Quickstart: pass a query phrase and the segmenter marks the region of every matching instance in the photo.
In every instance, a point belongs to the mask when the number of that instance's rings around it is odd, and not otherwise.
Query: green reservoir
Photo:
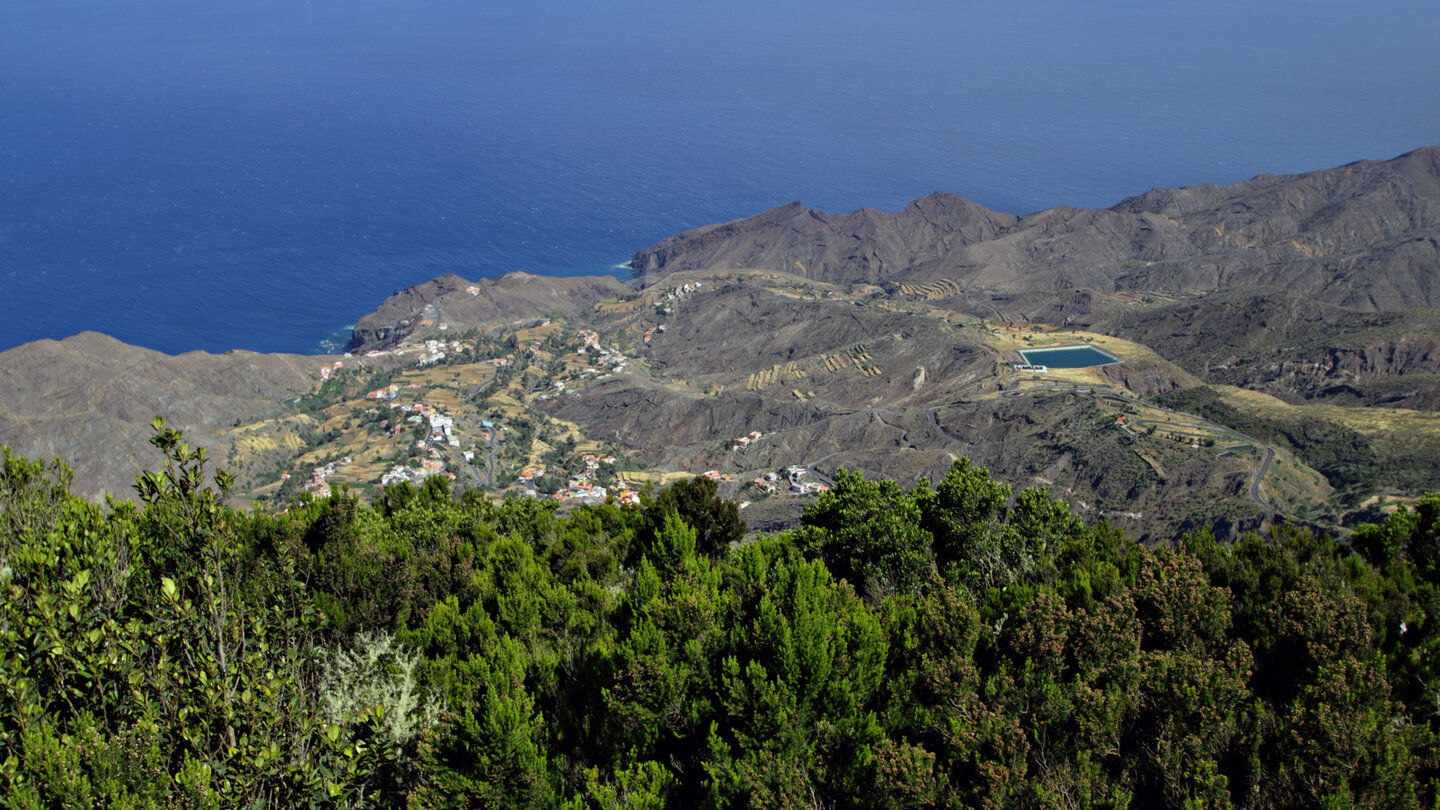
[[[1099,349],[1089,346],[1072,346],[1055,348],[1022,350],[1019,352],[1027,364],[1042,365],[1050,368],[1061,369],[1084,368],[1122,362],[1119,358]]]

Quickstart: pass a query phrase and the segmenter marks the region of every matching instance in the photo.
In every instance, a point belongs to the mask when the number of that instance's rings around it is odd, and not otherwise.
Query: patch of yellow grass
[[[778,380],[781,374],[781,368],[778,364],[767,369],[752,374],[747,378],[746,385],[746,390],[755,391],[761,390]]]
[[[1361,502],[1361,508],[1376,508],[1387,513],[1393,513],[1403,506],[1409,509],[1413,509],[1421,496],[1415,496],[1374,495]]]
[[[304,448],[304,442],[297,434],[287,431],[272,435],[253,435],[236,439],[233,446],[240,457],[247,460],[252,457],[261,453],[283,450],[294,452]]]
[[[648,482],[652,482],[659,486],[665,486],[680,481],[687,481],[695,477],[697,473],[685,471],[663,472],[639,471],[624,471],[616,474],[616,480],[626,487],[632,489],[640,489]]]
[[[1269,394],[1236,387],[1218,385],[1214,387],[1230,405],[1251,415],[1317,418],[1336,423],[1352,429],[1366,436],[1400,440],[1405,435],[1433,440],[1440,439],[1440,413],[1407,409],[1372,407],[1350,407],[1322,404],[1293,405]]]
[[[1277,448],[1276,456],[1262,484],[1262,496],[1283,513],[1292,515],[1320,506],[1333,495],[1333,489],[1323,475],[1306,465],[1289,451],[1282,448]]]
[[[226,430],[220,431],[220,435],[232,435],[250,433],[268,430],[281,429],[287,429],[291,426],[306,426],[315,422],[308,414],[294,414],[288,416],[263,420],[258,422],[243,425]]]
[[[550,323],[539,326],[522,329],[516,332],[516,338],[518,343],[529,343],[537,341],[542,341],[563,328],[559,322],[552,321]]]

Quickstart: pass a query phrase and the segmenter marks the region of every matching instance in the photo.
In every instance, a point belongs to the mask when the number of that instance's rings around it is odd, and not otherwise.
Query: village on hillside
[[[651,469],[619,442],[591,436],[583,426],[558,417],[567,402],[618,375],[640,375],[645,384],[684,390],[695,382],[670,376],[653,360],[694,310],[683,305],[706,289],[706,280],[681,279],[633,295],[594,303],[594,319],[555,314],[482,330],[453,330],[437,308],[426,308],[427,331],[391,347],[322,361],[312,396],[304,397],[273,443],[299,449],[250,489],[250,497],[279,504],[300,493],[322,496],[339,486],[372,498],[395,484],[419,485],[438,475],[460,488],[552,501],[564,506],[607,501],[637,503],[647,488],[698,476],[714,481],[720,494],[748,506],[758,501],[814,498],[834,483],[813,466],[822,459],[787,457],[790,440],[751,428],[686,456],[685,461]],[[1140,440],[1132,454],[1162,478],[1186,459],[1176,451],[1261,460],[1265,448],[1251,448],[1232,432],[1148,406],[1091,369],[1056,367],[1076,362],[1117,363],[1142,351],[1124,340],[1039,324],[957,323],[943,313],[934,317],[952,329],[975,329],[995,357],[993,382],[977,396],[1007,399],[1062,393],[1091,397],[1110,415],[1107,423],[1115,434]],[[884,380],[884,362],[873,340],[754,372],[743,382],[745,391],[761,392],[806,376]],[[716,284],[761,283],[785,300],[834,299],[914,316],[930,314],[926,290],[911,290],[909,299],[867,298],[866,290],[841,292],[773,272],[757,279],[716,277]],[[1264,482],[1274,498],[1316,486],[1292,473],[1288,457],[1281,453],[1285,475]],[[699,387],[709,397],[737,381]],[[794,389],[798,401],[814,398],[815,391]],[[912,388],[926,383],[923,374],[912,379]]]
[[[317,369],[313,394],[299,402],[295,443],[305,449],[295,459],[248,492],[252,500],[282,503],[301,493],[323,498],[338,486],[368,497],[398,483],[418,485],[435,476],[500,497],[506,494],[553,500],[563,505],[600,502],[639,503],[643,488],[697,475],[714,481],[733,494],[752,498],[809,496],[828,490],[826,483],[806,479],[807,469],[799,466],[757,472],[749,483],[742,481],[743,452],[734,471],[650,471],[626,456],[624,448],[589,438],[579,426],[547,415],[538,405],[581,391],[586,384],[633,371],[638,361],[591,329],[570,327],[563,319],[542,318],[507,328],[406,341],[395,347],[327,361]],[[662,308],[700,290],[703,282],[681,284],[658,299]],[[643,346],[667,328],[662,321],[637,330],[637,344]],[[735,438],[730,447],[741,451],[764,436],[759,430]]]

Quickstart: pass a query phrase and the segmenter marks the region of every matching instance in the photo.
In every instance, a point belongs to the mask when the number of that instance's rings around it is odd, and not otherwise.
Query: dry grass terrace
[[[1350,407],[1321,404],[1293,405],[1266,393],[1230,386],[1212,385],[1223,396],[1224,400],[1237,409],[1250,415],[1295,417],[1306,416],[1337,423],[1361,433],[1370,438],[1393,439],[1403,441],[1440,441],[1440,412],[1378,407]]]
[[[672,471],[668,472],[650,471],[624,471],[616,473],[616,480],[629,489],[640,490],[647,483],[653,482],[657,487],[663,487],[681,481],[687,481],[695,477],[696,473],[685,471]]]

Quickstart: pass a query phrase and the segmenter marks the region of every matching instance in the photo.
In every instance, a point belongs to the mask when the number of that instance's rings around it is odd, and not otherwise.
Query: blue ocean
[[[750,215],[795,199],[833,213],[869,206],[893,211],[938,188],[1016,214],[1062,205],[1106,206],[1155,186],[1238,181],[1262,172],[1298,172],[1398,154],[1440,140],[1440,5],[1431,0],[1100,0],[931,0],[695,3],[657,0],[493,2],[489,0],[7,0],[0,4],[0,349],[92,329],[165,352],[232,349],[315,352],[394,291],[451,271],[472,279],[518,270],[551,275],[617,273],[633,252],[688,227]]]

